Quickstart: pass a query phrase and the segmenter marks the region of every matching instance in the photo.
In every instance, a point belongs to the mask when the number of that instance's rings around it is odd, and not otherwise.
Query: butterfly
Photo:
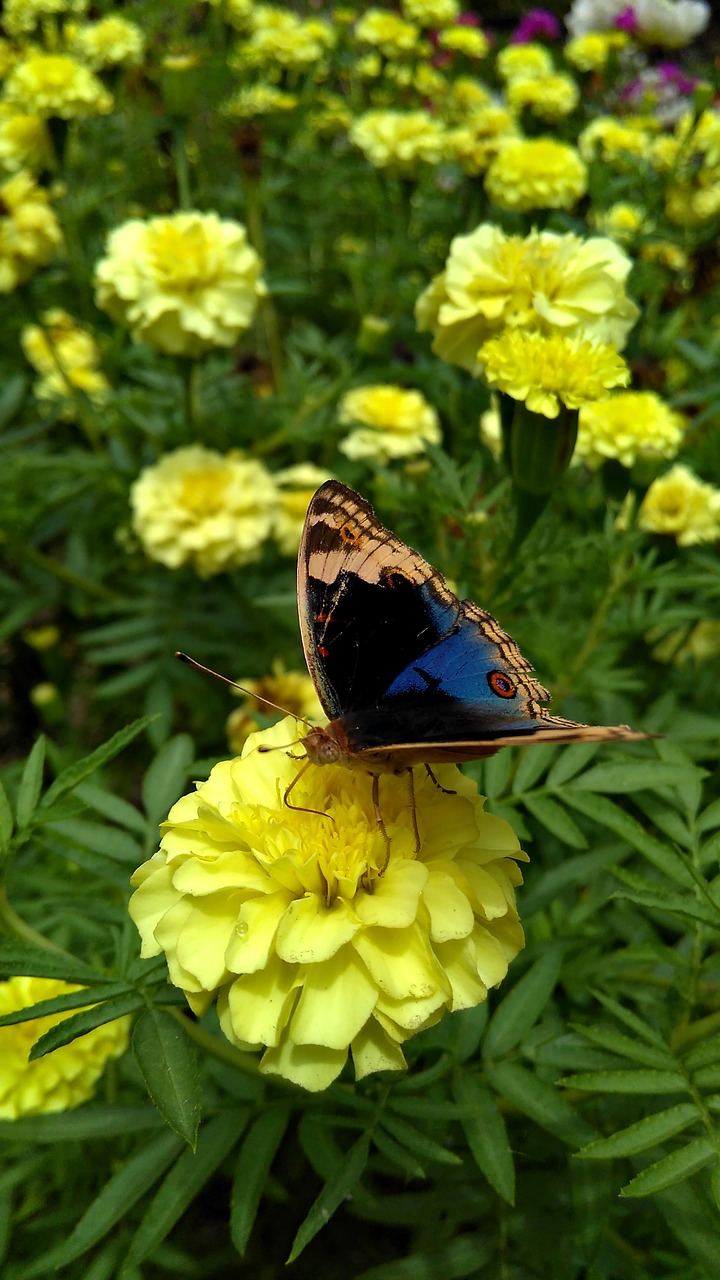
[[[494,617],[469,600],[458,600],[438,570],[381,524],[367,500],[338,481],[327,481],[315,493],[308,508],[298,554],[298,606],[303,646],[308,669],[329,722],[324,728],[313,728],[302,740],[309,761],[365,767],[368,771],[407,770],[418,764],[459,763],[491,755],[504,746],[546,742],[562,743],[644,739],[648,735],[625,726],[589,726],[552,715],[540,706],[550,695],[531,675],[532,667]]]

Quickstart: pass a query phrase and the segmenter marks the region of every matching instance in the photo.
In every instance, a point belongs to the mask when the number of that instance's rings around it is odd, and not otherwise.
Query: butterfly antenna
[[[265,704],[284,715],[291,716],[307,726],[309,730],[313,728],[312,724],[303,717],[296,714],[265,697],[254,692],[192,658],[187,654],[181,651],[176,651],[174,656],[180,661],[216,678],[230,686],[239,690],[247,696]],[[293,743],[288,745],[297,745]]]

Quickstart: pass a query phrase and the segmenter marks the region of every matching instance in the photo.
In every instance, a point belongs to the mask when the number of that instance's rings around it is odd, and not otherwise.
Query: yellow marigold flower
[[[138,25],[122,17],[111,15],[93,23],[64,29],[68,48],[94,71],[114,66],[139,66],[143,59],[145,44],[143,32]]]
[[[172,982],[183,990],[195,1013],[204,1013],[217,993],[220,1023],[225,1035],[243,1051],[265,1049],[259,1071],[283,1076],[310,1090],[324,1089],[339,1075],[351,1050],[357,1079],[377,1070],[405,1068],[402,1043],[450,1010],[477,1006],[502,979],[524,942],[513,895],[521,876],[514,860],[522,856],[512,829],[502,819],[484,812],[475,784],[453,767],[437,767],[438,780],[457,795],[442,794],[421,769],[415,772],[415,814],[421,839],[417,850],[407,778],[382,777],[379,800],[390,841],[389,857],[375,818],[370,777],[364,772],[333,765],[309,768],[292,795],[301,812],[284,804],[283,796],[303,766],[281,750],[259,753],[258,746],[282,747],[304,730],[291,718],[247,741],[241,758],[220,763],[194,794],[183,797],[171,810],[158,853],[135,872],[130,911],[143,939],[142,955],[166,954]]]
[[[339,445],[340,451],[353,460],[370,458],[384,463],[392,459],[409,457],[422,453],[425,443],[439,444],[442,438],[437,413],[420,392],[393,385],[379,384],[353,389],[343,397],[338,408],[338,421],[357,427]]]
[[[244,226],[233,220],[220,218],[216,213],[185,212],[143,220],[133,218],[110,232],[105,255],[95,266],[96,303],[115,320],[128,326],[134,337],[167,354],[197,356],[215,346],[230,347],[253,321],[258,299],[266,294],[259,256],[249,244]]]
[[[313,722],[321,723],[326,719],[312,680],[307,672],[286,671],[282,659],[275,659],[272,664],[272,674],[256,679],[242,677],[238,682],[249,692],[243,696],[243,704],[230,714],[226,722],[226,730],[229,748],[234,754],[239,755],[251,733],[257,732],[260,726],[254,718],[258,714],[273,717],[278,714],[261,699],[267,699],[288,714]]]
[[[489,167],[485,177],[485,188],[491,199],[501,208],[517,211],[552,208],[571,209],[587,191],[587,169],[577,150],[573,147],[549,137],[540,138],[510,140],[505,143]]]
[[[633,241],[645,223],[647,216],[646,211],[640,206],[625,202],[617,202],[605,210],[592,211],[592,225],[604,235],[621,242]]]
[[[350,139],[364,154],[370,163],[379,168],[391,168],[409,176],[413,174],[421,163],[437,164],[443,159],[445,152],[445,128],[425,110],[407,111],[373,110],[360,115],[355,121],[350,131]]]
[[[58,368],[38,379],[34,385],[34,392],[38,400],[54,404],[64,400],[73,402],[75,392],[80,392],[96,404],[101,405],[107,400],[111,387],[105,375],[97,368],[72,367],[61,372]],[[72,403],[68,403],[62,410],[61,416],[68,421],[72,420],[75,414],[75,409]]]
[[[492,95],[486,86],[478,80],[468,76],[461,76],[449,83],[441,102],[437,104],[445,118],[451,121],[464,121],[475,116],[486,108],[495,107]]]
[[[307,115],[307,124],[311,132],[321,136],[325,134],[347,134],[352,124],[354,117],[346,101],[341,95],[327,92],[318,94],[315,100],[316,105]]]
[[[579,88],[570,76],[562,74],[554,74],[545,76],[517,77],[512,79],[507,86],[506,95],[508,104],[512,110],[517,111],[527,108],[537,117],[545,121],[553,122],[571,113],[579,102]]]
[[[43,19],[64,13],[83,14],[88,6],[88,0],[4,0],[2,18],[2,23],[9,36],[22,39],[32,32]]]
[[[509,236],[492,223],[483,223],[469,235],[453,239],[445,269],[418,298],[415,312],[418,329],[432,331],[434,352],[446,360],[478,374],[477,350],[486,339],[505,326],[571,334],[621,347],[639,312],[625,292],[625,283],[632,266],[630,258],[610,240],[596,236],[585,240],[570,233],[532,232],[528,237]]]
[[[720,214],[720,171],[717,180],[709,185],[686,183],[672,184],[665,193],[665,210],[669,220],[679,227],[698,226]]]
[[[518,44],[510,44],[498,53],[496,64],[499,75],[506,81],[511,81],[516,78],[529,78],[533,76],[544,76],[552,74],[554,70],[552,57],[544,46],[536,43],[529,42]]]
[[[448,27],[438,33],[437,41],[439,47],[448,52],[458,53],[470,58],[479,60],[485,57],[489,50],[489,44],[487,38],[479,28],[462,25]]]
[[[369,8],[358,21],[355,27],[355,37],[359,44],[367,44],[378,49],[386,58],[394,58],[417,50],[421,40],[419,28],[390,11],[377,8]]]
[[[611,53],[627,45],[628,37],[625,32],[608,30],[588,33],[569,40],[564,47],[564,56],[570,63],[582,71],[601,71],[606,65]]]
[[[578,137],[578,146],[581,156],[588,162],[600,158],[622,171],[632,166],[633,161],[649,159],[651,137],[647,129],[611,116],[600,116],[589,123]]]
[[[256,7],[253,0],[207,0],[210,4],[216,7],[222,6],[224,15],[230,25],[241,31],[245,31],[251,26],[254,11]]]
[[[334,45],[335,35],[330,24],[321,20],[304,20],[292,12],[268,5],[257,5],[251,15],[251,31],[245,40],[235,49],[228,62],[231,69],[241,70],[246,67],[261,68],[273,73],[277,67],[302,70],[322,61],[328,50]]]
[[[51,163],[53,154],[50,138],[45,120],[38,115],[17,113],[4,104],[0,104],[0,167],[10,172],[16,172],[21,169],[37,172],[49,167]]]
[[[297,96],[281,90],[272,84],[260,83],[240,88],[222,107],[223,114],[245,119],[249,119],[261,115],[294,110],[298,104]]]
[[[48,192],[38,187],[29,173],[21,171],[0,185],[0,293],[9,293],[31,276],[36,269],[49,261],[63,240],[55,213],[50,206]]]
[[[231,570],[258,559],[264,542],[272,530],[276,501],[276,489],[272,478],[261,462],[243,458],[236,450],[224,455],[198,444],[177,449],[165,455],[155,464],[144,469],[131,487],[132,525],[148,557],[172,569],[191,563],[201,578]]]
[[[597,467],[609,458],[618,459],[625,467],[631,467],[639,457],[673,458],[680,448],[686,425],[684,416],[670,408],[659,396],[652,392],[625,391],[583,406],[579,416],[579,427],[574,459]]]
[[[64,367],[91,368],[99,363],[100,355],[96,342],[90,331],[80,324],[67,312],[59,308],[52,308],[44,313],[41,318],[42,323],[25,326],[21,333],[21,344],[26,358],[36,371],[41,374],[51,373],[60,365]]]
[[[4,85],[4,99],[20,112],[48,117],[59,117],[67,119],[110,112],[113,106],[113,98],[90,69],[68,55],[39,52],[30,52],[26,58],[15,66]]]
[[[121,1018],[98,1027],[33,1062],[28,1061],[29,1054],[36,1041],[71,1013],[56,1013],[0,1028],[0,1119],[15,1119],[22,1116],[57,1112],[73,1108],[90,1098],[107,1061],[122,1054],[127,1047],[129,1018]],[[4,1015],[83,989],[59,980],[24,976],[17,976],[0,983],[0,1014]]]
[[[493,387],[526,404],[530,411],[551,418],[558,417],[561,403],[570,409],[577,409],[589,402],[604,398],[608,390],[629,383],[631,373],[614,347],[560,334],[545,335],[507,328],[500,336],[488,340],[480,349],[478,355],[486,381]]]
[[[277,487],[276,506],[273,527],[273,536],[282,554],[296,557],[309,501],[319,486],[332,477],[329,472],[310,463],[300,463],[275,473],[273,478]],[[285,707],[292,712],[297,709],[286,702]]]
[[[637,523],[640,528],[650,532],[671,535],[682,546],[712,542],[720,538],[720,489],[700,480],[687,466],[677,463],[672,469],[651,483],[638,512]]]
[[[485,171],[504,143],[510,138],[518,136],[517,124],[514,116],[503,107],[490,105],[475,112],[462,124],[447,131],[446,138],[446,151],[448,158],[454,159],[468,175],[474,176]]]
[[[424,28],[439,28],[447,26],[457,19],[460,9],[458,0],[401,0],[401,7],[404,17]]]

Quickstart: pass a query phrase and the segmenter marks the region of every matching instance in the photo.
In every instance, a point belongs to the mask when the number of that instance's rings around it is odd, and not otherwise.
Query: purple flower
[[[511,37],[511,43],[526,43],[541,39],[554,40],[560,37],[560,25],[554,14],[547,10],[539,8],[530,10],[522,19]]]
[[[688,95],[692,93],[699,82],[697,78],[688,77],[678,65],[671,62],[659,63],[656,70],[662,82],[672,86],[681,94]]]
[[[639,28],[637,20],[633,6],[629,6],[616,17],[614,25],[617,29],[624,30],[631,34],[636,34]]]

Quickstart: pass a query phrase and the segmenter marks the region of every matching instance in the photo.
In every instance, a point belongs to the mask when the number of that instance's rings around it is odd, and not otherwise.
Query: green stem
[[[285,390],[284,356],[277,313],[272,296],[269,294],[260,299],[259,306],[268,358],[271,366],[275,388],[278,393],[283,394]],[[263,262],[265,261],[265,241],[262,204],[258,181],[245,172],[244,179],[244,187],[246,199],[246,216],[250,241]]]
[[[190,181],[189,169],[186,146],[186,121],[177,118],[173,122],[173,158],[178,194],[179,209],[187,211],[193,208]]]
[[[14,909],[9,902],[4,886],[0,884],[0,930],[18,936],[32,945],[37,946],[69,958],[70,954],[29,925]]]
[[[574,677],[583,669],[600,644],[607,617],[616,597],[625,585],[627,574],[627,557],[624,552],[612,567],[609,581],[592,618],[584,640],[574,659],[567,665],[565,676],[555,688],[553,696],[555,702],[560,705],[572,687]]]
[[[8,539],[6,544],[16,550],[20,558],[24,558],[65,584],[83,591],[89,595],[111,603],[118,604],[125,603],[125,598],[117,592],[76,573],[64,565],[26,543]]]

